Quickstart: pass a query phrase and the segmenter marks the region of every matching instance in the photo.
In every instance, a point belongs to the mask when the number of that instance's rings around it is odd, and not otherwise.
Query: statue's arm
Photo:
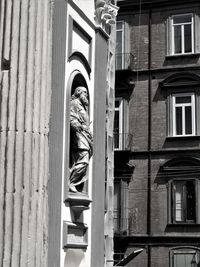
[[[77,131],[81,131],[82,129],[82,125],[79,120],[78,117],[72,114],[71,113],[70,120],[70,125],[73,130]]]

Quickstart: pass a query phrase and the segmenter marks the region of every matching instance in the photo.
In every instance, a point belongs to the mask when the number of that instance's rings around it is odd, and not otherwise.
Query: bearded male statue
[[[88,90],[84,87],[80,86],[75,89],[74,93],[71,98],[70,123],[70,167],[69,187],[69,191],[76,193],[77,191],[82,192],[84,183],[87,179],[87,170],[90,159],[93,153],[93,137],[89,127],[90,127],[90,124],[88,110],[89,101],[88,96]]]

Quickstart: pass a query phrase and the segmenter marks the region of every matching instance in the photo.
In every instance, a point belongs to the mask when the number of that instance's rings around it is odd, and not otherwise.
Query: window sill
[[[179,141],[188,140],[200,139],[200,135],[196,135],[192,136],[168,136],[167,135],[166,140],[173,141],[181,140]]]
[[[166,55],[166,59],[175,59],[180,58],[189,57],[193,58],[198,57],[200,56],[200,53],[193,53],[189,54],[180,54],[170,55]]]

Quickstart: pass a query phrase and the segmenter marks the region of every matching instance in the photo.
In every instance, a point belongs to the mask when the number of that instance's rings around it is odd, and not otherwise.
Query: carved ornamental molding
[[[100,25],[105,23],[106,24],[111,25],[115,24],[116,17],[119,9],[119,7],[118,7],[114,4],[112,0],[96,0],[96,8],[95,13],[96,23]]]

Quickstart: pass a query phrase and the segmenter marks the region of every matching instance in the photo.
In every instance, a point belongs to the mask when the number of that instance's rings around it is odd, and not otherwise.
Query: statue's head
[[[72,97],[75,98],[79,98],[79,99],[84,106],[88,106],[89,102],[88,96],[88,92],[86,88],[82,86],[80,86],[76,88]]]

